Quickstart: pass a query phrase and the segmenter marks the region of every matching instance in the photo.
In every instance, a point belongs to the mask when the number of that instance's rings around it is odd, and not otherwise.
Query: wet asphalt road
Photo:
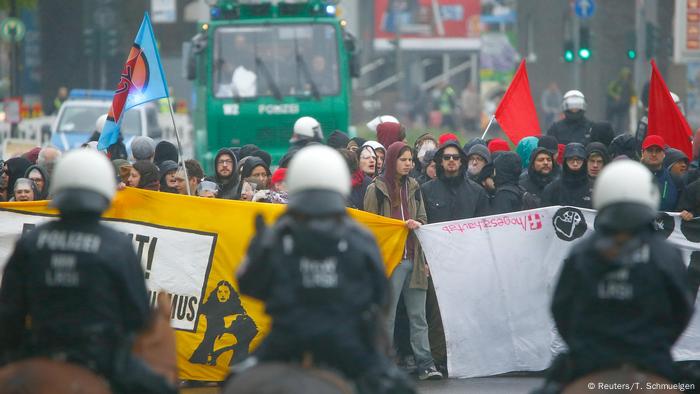
[[[524,394],[528,393],[533,389],[541,386],[543,382],[543,378],[533,377],[489,377],[485,378],[457,379],[449,379],[438,381],[427,381],[418,383],[419,392],[423,394],[472,394]]]

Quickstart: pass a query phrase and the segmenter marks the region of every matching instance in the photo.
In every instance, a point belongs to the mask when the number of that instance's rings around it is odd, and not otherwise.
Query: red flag
[[[523,59],[519,66],[509,87],[502,99],[495,113],[496,120],[511,141],[516,145],[523,138],[529,136],[540,136],[541,134],[537,114],[530,90],[529,81],[526,68],[525,60]]]
[[[648,126],[648,135],[660,135],[670,147],[678,149],[682,151],[690,158],[692,158],[692,145],[691,141],[692,133],[689,125],[679,108],[674,101],[666,84],[657,68],[655,61],[651,60],[652,71],[649,91]]]

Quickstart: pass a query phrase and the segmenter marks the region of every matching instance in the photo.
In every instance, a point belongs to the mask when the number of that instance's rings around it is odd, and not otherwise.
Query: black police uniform
[[[174,392],[162,377],[153,373],[146,365],[131,355],[131,341],[133,334],[145,327],[150,314],[143,272],[130,240],[124,235],[99,223],[98,215],[79,215],[44,224],[25,235],[17,242],[15,249],[5,268],[0,289],[0,362],[10,362],[26,357],[41,356],[81,364],[106,377],[118,392],[162,393]]]
[[[680,251],[664,240],[662,236],[649,229],[636,236],[625,245],[623,251],[612,261],[603,256],[602,251],[610,240],[597,233],[574,247],[569,257],[565,260],[553,298],[552,313],[558,330],[571,352],[553,364],[554,381],[569,382],[595,371],[631,364],[645,370],[657,373],[672,380],[676,379],[672,364],[671,349],[686,327],[692,315],[694,301]]]
[[[280,218],[272,228],[266,229],[258,220],[258,233],[251,243],[246,260],[238,276],[240,292],[265,302],[267,312],[273,319],[271,331],[255,354],[260,361],[276,361],[291,362],[300,361],[304,353],[310,353],[316,363],[336,368],[350,378],[355,379],[372,370],[381,367],[382,358],[375,349],[375,338],[379,328],[377,317],[378,307],[385,304],[388,288],[380,253],[372,236],[346,216],[323,219],[312,218],[307,221],[297,220],[289,212]]]

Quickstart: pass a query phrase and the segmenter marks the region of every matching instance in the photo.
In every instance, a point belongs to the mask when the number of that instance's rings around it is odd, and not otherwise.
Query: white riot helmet
[[[59,160],[53,173],[50,189],[50,193],[53,197],[50,205],[63,213],[101,213],[109,207],[116,191],[116,177],[114,168],[105,155],[94,150],[88,149],[79,149],[69,152]]]
[[[321,126],[319,122],[315,118],[307,116],[305,116],[298,119],[297,120],[294,125],[293,132],[296,136],[310,138],[317,138],[322,141],[323,137],[323,134]]]
[[[660,202],[660,193],[654,176],[645,166],[638,162],[630,160],[620,160],[607,165],[596,179],[592,195],[593,206],[598,212],[595,223],[596,229],[611,231],[633,231],[651,223],[656,216]]]
[[[291,211],[307,214],[311,216],[320,216],[345,213],[346,199],[350,193],[351,187],[350,173],[345,159],[335,150],[323,145],[313,145],[302,149],[292,158],[285,177],[288,186],[289,198],[288,206]]]
[[[570,90],[565,93],[563,97],[562,106],[562,111],[576,109],[584,111],[586,110],[586,102],[583,93],[577,90]]]
[[[400,123],[397,118],[391,115],[382,115],[375,117],[373,120],[369,121],[366,125],[369,129],[375,133],[377,132],[377,128],[379,124],[388,122],[391,123]]]
[[[107,118],[107,114],[104,114],[97,118],[96,125],[96,131],[100,133],[103,131]]]

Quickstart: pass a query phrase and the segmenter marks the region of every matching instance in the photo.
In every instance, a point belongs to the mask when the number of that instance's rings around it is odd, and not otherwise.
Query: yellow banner
[[[255,348],[269,330],[270,322],[262,303],[244,296],[240,297],[242,309],[237,303],[235,273],[245,254],[248,244],[254,233],[254,219],[260,212],[269,226],[287,208],[283,205],[200,198],[127,188],[117,194],[111,208],[105,213],[104,218],[132,237],[142,259],[152,299],[159,290],[150,283],[159,279],[162,290],[173,294],[173,319],[182,319],[182,327],[175,324],[180,378],[189,380],[220,381],[225,378],[229,365],[236,353],[240,356]],[[350,215],[371,231],[377,239],[388,273],[400,262],[407,233],[402,222],[355,210],[349,210]],[[0,227],[12,221],[10,232],[19,234],[26,229],[27,223],[37,223],[58,212],[48,208],[46,202],[28,202],[24,203],[0,203]],[[196,289],[197,297],[176,296],[178,292],[169,287],[186,287],[182,280],[172,280],[184,276],[192,283],[200,283],[195,278],[206,284],[204,289]],[[204,263],[200,265],[192,263],[194,253]],[[202,266],[193,272],[189,273],[188,269]],[[189,318],[192,327],[185,327]]]

